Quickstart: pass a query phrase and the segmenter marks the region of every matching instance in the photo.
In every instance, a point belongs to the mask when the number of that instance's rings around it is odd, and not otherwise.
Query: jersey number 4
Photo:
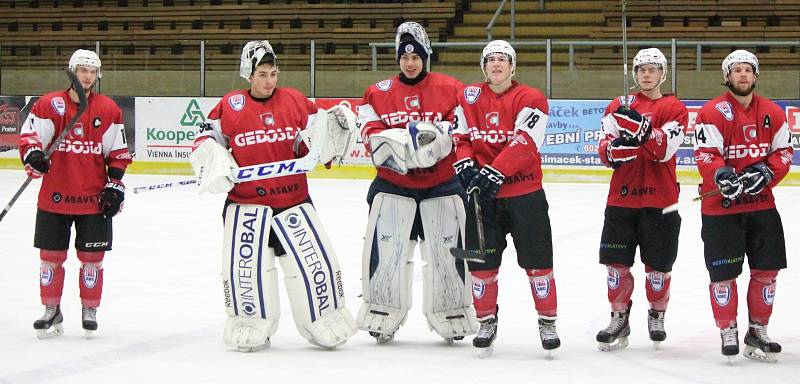
[[[706,143],[706,137],[703,129],[703,125],[699,123],[696,127],[696,131],[695,135],[696,139],[704,144]]]

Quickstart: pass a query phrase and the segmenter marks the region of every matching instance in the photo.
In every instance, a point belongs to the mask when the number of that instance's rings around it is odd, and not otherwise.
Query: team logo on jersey
[[[627,105],[630,106],[632,105],[635,99],[635,95],[627,95],[627,101]],[[625,98],[626,96],[619,96],[618,99],[620,104],[622,105],[626,105],[625,102]]]
[[[236,111],[240,111],[244,108],[245,104],[245,99],[244,95],[238,94],[230,97],[229,96],[228,102],[231,108]]]
[[[61,194],[58,192],[54,192],[52,196],[52,199],[54,203],[59,203],[61,202],[63,198]]]
[[[95,117],[92,122],[92,126],[95,128],[99,128],[101,126],[102,122],[103,121],[99,118],[101,117]]]
[[[86,288],[94,288],[98,282],[99,276],[99,272],[97,268],[93,266],[87,266],[83,268],[82,275],[82,279],[83,283]]]
[[[499,129],[499,112],[490,112],[485,115],[486,129],[489,130],[495,130]]]
[[[481,88],[479,87],[469,86],[471,87],[467,87],[464,91],[464,95],[466,100],[469,104],[473,104],[476,103],[481,93]]]
[[[765,304],[770,305],[770,306],[773,304],[775,292],[775,286],[776,285],[773,284],[766,286],[762,289],[762,298]]]
[[[77,137],[83,138],[84,136],[84,130],[81,123],[76,123],[78,124],[75,124],[71,132],[70,133],[70,137],[74,138]]]
[[[58,115],[63,116],[65,115],[66,109],[66,105],[64,99],[61,97],[53,97],[55,98],[51,99],[51,104],[54,109]]]
[[[652,288],[655,292],[660,292],[664,287],[664,282],[665,280],[664,273],[656,271],[650,273],[648,273],[647,276],[649,282]]]
[[[620,284],[620,276],[618,271],[614,268],[608,268],[607,273],[608,271],[607,278],[607,284],[609,289],[614,290],[618,288]]]
[[[512,141],[510,145],[514,144],[515,142],[520,144],[523,145],[527,145],[527,141],[523,134],[517,133],[512,137]]]
[[[749,125],[745,125],[742,127],[743,135],[745,139],[746,142],[753,142],[757,141],[758,137],[758,132],[757,127],[754,123]]]
[[[387,91],[392,87],[393,81],[390,79],[389,79],[378,82],[376,85],[377,88],[382,91]]]
[[[713,290],[713,295],[715,300],[718,305],[723,307],[727,305],[730,301],[731,289],[729,285],[714,285]]]
[[[50,265],[42,265],[40,268],[40,284],[44,287],[48,286],[52,283],[54,275],[54,271]]]
[[[483,298],[483,297],[485,293],[485,284],[482,280],[478,280],[478,281],[473,282],[472,289],[474,298],[479,299]]]
[[[273,113],[269,112],[268,113],[264,113],[260,115],[262,121],[265,126],[270,126],[275,124]]]
[[[414,95],[412,96],[408,96],[404,98],[405,108],[408,110],[416,110],[420,108],[420,104],[419,97],[418,95]]]
[[[549,294],[550,286],[549,279],[545,278],[536,278],[530,280],[531,287],[533,291],[538,298],[546,298]]]
[[[732,106],[729,102],[725,101],[722,102],[718,103],[717,103],[715,107],[724,117],[725,119],[729,121],[733,121],[734,116],[733,115],[733,110]]]

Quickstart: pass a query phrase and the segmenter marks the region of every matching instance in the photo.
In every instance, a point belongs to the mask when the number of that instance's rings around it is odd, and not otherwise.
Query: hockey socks
[[[103,284],[103,272],[102,261],[104,256],[104,252],[91,252],[77,251],[77,256],[81,263],[79,279],[79,283],[81,302],[84,307],[95,308],[99,306],[101,300]]]
[[[773,307],[773,302],[776,285],[777,270],[751,270],[751,276],[748,288],[747,299],[750,322],[756,323],[764,326],[768,325]]]
[[[629,310],[629,304],[632,294],[634,286],[634,281],[632,276],[628,267],[618,264],[606,264],[607,270],[608,299],[613,312],[624,312]]]
[[[65,272],[63,265],[67,258],[67,250],[59,250],[55,251],[42,249],[40,252],[40,258],[41,262],[40,269],[40,293],[42,304],[46,306],[55,306],[59,304],[62,296]]]
[[[557,301],[556,286],[552,268],[546,269],[530,269],[526,270],[530,283],[531,290],[537,312],[540,316],[551,317],[555,317],[557,312]]]
[[[498,290],[498,286],[497,279],[498,269],[494,269],[483,271],[472,271],[473,283],[472,289],[474,306],[477,318],[484,318],[490,315],[496,315],[496,309]]]
[[[670,295],[670,290],[671,274],[668,272],[663,272],[657,271],[648,266],[645,266],[646,278],[646,295],[652,310],[663,312],[666,310]]]
[[[710,299],[713,313],[717,327],[721,329],[731,328],[736,326],[736,322],[738,303],[738,297],[736,280],[732,279],[718,282],[713,282],[709,285]]]

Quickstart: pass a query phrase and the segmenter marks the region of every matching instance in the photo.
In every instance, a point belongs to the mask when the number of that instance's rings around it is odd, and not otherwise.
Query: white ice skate
[[[63,333],[63,326],[62,328],[63,317],[59,305],[49,305],[45,307],[45,312],[42,317],[34,322],[33,326],[37,333],[37,338],[42,339],[47,339],[59,336]]]

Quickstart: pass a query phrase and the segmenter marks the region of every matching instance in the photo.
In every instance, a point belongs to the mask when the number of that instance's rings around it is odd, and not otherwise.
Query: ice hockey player
[[[302,156],[317,145],[326,146],[320,153],[333,153],[329,147],[344,142],[355,128],[355,114],[337,106],[328,111],[318,109],[300,92],[291,88],[278,87],[278,58],[267,40],[249,42],[243,47],[239,74],[250,83],[249,89],[231,91],[223,97],[200,127],[190,159],[198,178],[200,192],[227,193],[223,209],[224,239],[222,265],[222,285],[227,316],[223,337],[226,344],[244,353],[270,346],[270,337],[276,332],[280,315],[277,264],[281,266],[295,324],[300,334],[315,346],[332,349],[342,344],[357,331],[354,319],[345,306],[341,271],[333,248],[311,202],[306,175],[301,173],[254,181],[235,183],[234,170],[238,167],[294,159]],[[325,164],[334,158],[328,157],[319,160]],[[338,148],[339,154],[347,148]]]
[[[469,295],[470,276],[464,261],[454,259],[449,253],[449,248],[462,246],[465,217],[463,189],[456,178],[452,167],[455,157],[451,133],[458,93],[463,84],[449,76],[425,71],[426,61],[432,52],[428,36],[422,26],[413,22],[405,22],[397,28],[395,44],[400,74],[368,87],[358,110],[358,121],[365,144],[370,150],[377,174],[369,189],[367,199],[370,211],[364,245],[362,274],[363,302],[357,318],[359,328],[368,332],[380,343],[390,342],[399,328],[404,323],[411,304],[413,268],[412,256],[418,239],[423,262],[423,310],[429,327],[449,343],[475,333],[477,326]]]
[[[121,180],[132,158],[127,148],[121,108],[109,98],[92,90],[96,80],[102,76],[100,59],[94,51],[78,49],[71,56],[67,67],[76,74],[83,89],[70,89],[46,94],[36,101],[21,130],[18,148],[28,177],[42,179],[38,200],[34,238],[34,246],[40,250],[40,291],[42,303],[45,307],[44,315],[33,324],[39,338],[55,337],[63,333],[63,318],[60,307],[65,276],[63,264],[67,258],[72,225],[75,227],[75,248],[80,263],[79,284],[82,307],[82,326],[88,338],[98,327],[96,313],[101,301],[103,282],[103,260],[106,252],[112,249],[112,218],[122,209],[125,187]],[[49,157],[44,155],[66,128],[67,123],[78,113],[79,96],[77,92],[84,92],[89,105]]]
[[[498,272],[507,243],[506,236],[511,233],[516,251],[518,264],[526,273],[536,309],[542,346],[550,355],[561,343],[556,331],[557,298],[553,267],[552,236],[546,195],[542,185],[540,150],[543,144],[548,117],[548,103],[546,97],[538,90],[511,80],[515,73],[517,58],[515,51],[507,41],[495,40],[486,45],[480,57],[480,65],[486,81],[468,86],[460,92],[455,136],[457,161],[454,165],[461,183],[469,195],[466,230],[466,250],[480,251],[476,220],[481,220],[485,239],[485,263],[470,262],[469,266],[473,279],[473,301],[480,326],[477,336],[473,339],[473,345],[480,349],[479,356],[487,356],[492,353],[492,344],[497,334],[498,318]],[[482,217],[477,218],[474,206],[478,202]]]
[[[702,178],[701,193],[719,190],[719,194],[702,199],[702,224],[701,235],[704,242],[704,255],[711,282],[709,288],[712,311],[721,336],[721,353],[732,361],[739,352],[737,319],[738,293],[736,278],[741,274],[746,254],[750,272],[750,277],[747,294],[749,325],[744,341],[746,345],[744,356],[774,363],[782,346],[768,337],[767,328],[772,311],[778,270],[786,268],[786,251],[783,227],[772,190],[789,171],[792,161],[791,137],[783,108],[753,92],[760,72],[757,57],[746,50],[737,50],[727,55],[722,64],[722,74],[727,91],[704,105],[698,115],[695,128],[695,158]]]
[[[601,121],[602,137],[599,144],[598,152],[602,162],[613,169],[599,251],[599,261],[606,266],[608,297],[611,307],[611,323],[596,335],[600,350],[607,351],[624,348],[628,345],[629,325],[634,279],[630,269],[633,265],[637,247],[645,270],[645,288],[649,306],[647,319],[649,335],[656,349],[666,339],[665,314],[670,296],[671,272],[677,256],[681,219],[677,211],[662,215],[662,209],[678,201],[679,186],[677,182],[675,153],[683,141],[688,117],[687,109],[675,95],[661,93],[661,85],[667,77],[667,59],[658,48],[647,48],[639,51],[634,58],[632,73],[634,84],[641,90],[633,95],[622,96],[610,102]]]

